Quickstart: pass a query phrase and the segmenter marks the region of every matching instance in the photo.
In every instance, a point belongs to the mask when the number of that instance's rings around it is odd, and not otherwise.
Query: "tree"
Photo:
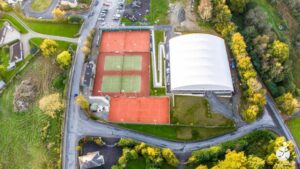
[[[247,46],[245,42],[244,38],[240,33],[236,33],[232,35],[231,42],[231,48],[232,52],[235,57],[246,56],[247,54],[246,48]]]
[[[289,48],[288,44],[285,43],[278,40],[275,40],[272,44],[270,49],[269,50],[269,54],[274,57],[278,59],[280,63],[282,63],[288,59],[289,57]]]
[[[80,95],[78,97],[77,95],[75,102],[76,100],[76,104],[80,106],[80,108],[87,111],[89,108],[89,101],[84,97],[86,96]]]
[[[205,165],[200,165],[195,168],[197,169],[207,169],[209,168]]]
[[[233,12],[242,13],[244,12],[246,6],[249,1],[250,0],[230,0],[229,3],[230,8]]]
[[[81,49],[81,50],[86,56],[90,54],[91,50],[89,47],[85,46],[84,45]]]
[[[258,32],[262,33],[266,33],[271,31],[271,27],[267,20],[267,15],[264,11],[260,6],[258,6],[254,8],[249,10],[246,15],[245,20],[245,25],[250,26],[254,26]]]
[[[59,65],[63,68],[65,68],[69,66],[71,62],[71,55],[69,51],[64,51],[62,52],[58,55],[57,56],[56,60]]]
[[[59,93],[55,93],[53,94],[52,94],[45,96],[41,99],[40,98],[39,104],[39,108],[43,111],[48,115],[53,118],[54,118],[57,112],[63,110],[64,106],[64,103],[63,103]]]
[[[54,54],[57,50],[58,45],[56,41],[49,39],[44,39],[40,46],[40,48],[42,52],[43,56],[48,57]]]
[[[258,114],[260,109],[259,109],[258,105],[250,105],[246,110],[245,109],[243,114],[246,121],[254,121],[256,118]]]
[[[175,167],[178,166],[179,162],[179,161],[172,150],[168,148],[164,148],[162,151],[162,156],[164,157],[168,164]]]
[[[258,157],[250,155],[248,158],[246,168],[249,169],[264,169],[265,164],[265,160],[262,159]]]
[[[273,169],[295,169],[295,162],[293,161],[283,160],[281,160],[277,162],[273,167]]]
[[[296,112],[297,109],[299,105],[297,99],[295,99],[291,93],[285,93],[285,94],[275,99],[276,103],[277,104],[279,109],[285,114],[290,115]]]
[[[198,12],[201,18],[206,21],[209,20],[212,16],[212,9],[213,9],[212,5],[211,0],[200,0],[200,3],[198,7]]]
[[[65,19],[65,11],[64,11],[59,8],[55,8],[52,12],[53,17],[57,20],[61,21]]]
[[[130,138],[121,138],[118,143],[118,146],[123,147],[132,147],[136,145],[138,143],[136,141]]]
[[[229,151],[225,156],[225,159],[223,161],[219,161],[219,163],[215,166],[211,168],[213,169],[246,169],[247,163],[247,158],[244,153],[244,152]]]

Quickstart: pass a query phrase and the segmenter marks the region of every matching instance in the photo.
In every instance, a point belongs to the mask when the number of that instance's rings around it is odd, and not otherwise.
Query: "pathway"
[[[28,33],[24,34],[21,34],[21,38],[20,41],[21,41],[23,45],[24,55],[27,56],[30,54],[30,47],[29,40],[33,38],[46,38],[60,41],[64,41],[69,42],[76,43],[78,42],[78,38],[71,38],[59,36],[49,35],[38,33],[34,31],[25,23],[17,16],[13,13],[9,13],[9,15],[10,15],[16,19],[26,30],[27,28]]]

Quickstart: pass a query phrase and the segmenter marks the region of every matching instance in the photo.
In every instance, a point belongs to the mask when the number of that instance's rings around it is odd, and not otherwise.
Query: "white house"
[[[13,26],[11,26],[9,22],[4,22],[4,26],[0,29],[0,46],[7,44],[16,40],[18,40],[22,37],[21,36],[20,32],[16,30]]]

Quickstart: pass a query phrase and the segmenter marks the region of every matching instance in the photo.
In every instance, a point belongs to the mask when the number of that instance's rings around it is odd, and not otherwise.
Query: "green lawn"
[[[146,134],[147,134],[161,138],[170,140],[183,141],[189,141],[202,140],[206,139],[227,133],[235,130],[235,128],[233,127],[208,128],[200,127],[180,127],[165,125],[152,125],[132,124],[118,124],[122,127],[126,128]]]
[[[6,14],[3,14],[2,20],[1,18],[0,21],[4,22],[5,21],[9,21],[16,29],[17,30],[21,32],[19,33],[25,34],[23,33],[28,33],[27,29],[21,25],[18,21],[11,16]]]
[[[294,118],[288,121],[288,126],[291,131],[297,142],[298,146],[300,145],[300,131],[299,133],[300,129],[300,117],[296,117],[298,118]]]
[[[64,41],[57,41],[56,39],[56,41],[58,44],[58,48],[60,51],[65,50],[67,50],[70,46],[75,52],[77,48],[77,44]],[[34,44],[35,46],[39,47],[42,42],[45,39],[41,38],[32,38],[31,40],[30,38],[30,43]]]
[[[230,120],[221,115],[216,113],[210,112],[210,106],[208,102],[205,98],[201,97],[187,96],[175,96],[175,107],[172,107],[172,111],[171,120],[173,124],[177,124],[175,123],[189,125],[210,126],[233,126],[234,122]]]
[[[150,3],[150,12],[148,16],[145,17],[151,22],[149,23],[156,24],[168,24],[169,22],[168,9],[169,11],[169,0],[151,0]]]
[[[36,12],[42,12],[46,10],[50,5],[52,2],[52,0],[33,0],[31,5],[31,9]]]

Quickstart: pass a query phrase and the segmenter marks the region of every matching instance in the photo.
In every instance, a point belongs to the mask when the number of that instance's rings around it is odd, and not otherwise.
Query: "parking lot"
[[[100,13],[97,20],[97,27],[115,27],[120,25],[120,20],[123,14],[125,6],[124,5],[124,0],[105,0],[103,3],[101,10],[100,8]]]

